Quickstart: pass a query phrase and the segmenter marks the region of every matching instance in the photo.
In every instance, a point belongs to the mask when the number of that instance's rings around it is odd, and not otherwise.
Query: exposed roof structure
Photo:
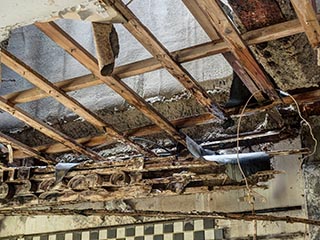
[[[188,141],[188,130],[197,126],[205,126],[215,124],[225,128],[238,125],[232,120],[248,116],[256,116],[266,111],[275,124],[272,131],[263,131],[239,133],[222,138],[216,137],[208,143],[201,144],[203,148],[215,151],[280,141],[298,135],[290,127],[301,122],[295,117],[282,115],[280,107],[297,102],[305,114],[317,114],[320,92],[319,88],[296,88],[287,89],[293,96],[279,89],[277,81],[265,70],[262,62],[254,51],[261,43],[265,43],[302,33],[306,35],[312,48],[319,52],[320,36],[320,27],[316,13],[310,1],[304,0],[291,0],[297,19],[285,20],[250,29],[249,19],[235,12],[227,13],[225,5],[216,0],[186,0],[182,1],[210,38],[209,42],[170,52],[121,0],[102,0],[100,5],[118,14],[114,22],[120,22],[144,47],[153,57],[115,67],[111,74],[103,74],[101,63],[105,58],[100,51],[95,57],[54,21],[44,22],[36,22],[35,26],[49,37],[59,46],[91,72],[91,74],[53,83],[4,48],[0,52],[0,62],[34,85],[33,88],[0,96],[0,109],[6,112],[55,141],[55,143],[36,146],[30,146],[9,133],[0,133],[0,142],[3,149],[0,176],[0,196],[1,204],[0,213],[13,214],[16,206],[22,211],[34,206],[52,206],[85,201],[99,202],[117,199],[130,199],[163,195],[174,195],[244,188],[248,185],[263,188],[259,183],[267,181],[279,172],[258,162],[260,169],[244,180],[230,177],[236,174],[237,164],[233,163],[232,167],[204,160],[204,156],[195,156]],[[201,109],[201,114],[177,119],[169,119],[130,87],[123,79],[160,69],[165,69],[185,88]],[[196,80],[182,64],[207,57],[221,53],[256,101],[251,101],[249,107],[243,108],[244,104],[248,99],[233,107],[225,107]],[[154,123],[130,129],[122,132],[97,113],[87,108],[67,93],[104,84],[117,93],[129,104]],[[53,98],[94,127],[99,134],[94,134],[75,139],[17,106],[49,97]],[[101,151],[116,143],[120,143],[135,149],[127,156],[113,161],[102,155]],[[162,152],[154,145],[150,139],[158,134],[163,134],[172,141],[169,150],[162,146]],[[87,161],[68,162],[57,172],[58,157],[70,152]],[[311,153],[312,149],[285,149],[281,151],[265,151],[270,156]],[[109,35],[101,40],[96,36],[96,46],[98,50]],[[234,7],[241,1],[234,1],[230,4]],[[112,19],[106,22],[100,25],[109,24]],[[143,136],[142,143],[138,140]],[[290,124],[284,122],[293,120]],[[243,27],[248,29],[242,32]],[[28,159],[27,165],[24,159]]]

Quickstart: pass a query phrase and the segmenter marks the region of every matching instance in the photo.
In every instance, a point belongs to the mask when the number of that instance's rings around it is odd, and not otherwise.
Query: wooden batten
[[[41,153],[34,149],[21,142],[18,141],[11,137],[0,132],[0,142],[2,143],[11,145],[13,148],[25,154],[25,157],[32,157],[46,164],[50,164],[48,165],[54,164],[54,161],[50,160],[47,159],[41,156]]]
[[[260,90],[264,93],[272,100],[278,99],[279,97],[272,84],[263,70],[252,55],[246,44],[230,21],[216,1],[208,0],[198,0],[199,5],[208,19],[220,34],[227,44],[230,50],[239,62],[243,67]]]
[[[291,0],[292,5],[297,15],[302,27],[304,31],[307,36],[310,43],[313,48],[318,48],[320,44],[320,27],[315,10],[314,9],[310,0]]]
[[[130,9],[120,0],[116,0],[111,3],[112,7],[120,13],[127,21],[123,23],[126,29],[148,50],[162,65],[170,74],[174,77],[194,96],[197,101],[205,107],[214,115],[218,118],[223,120],[227,119],[224,111],[212,98],[206,91],[191,75],[179,62],[175,61],[169,52],[156,38],[147,27],[143,25]]]
[[[142,153],[148,154],[152,154],[152,153],[144,149],[125,136],[119,132],[109,124],[93,112],[86,108],[77,101],[72,98],[59,88],[38,73],[33,70],[28,66],[21,61],[5,50],[2,50],[1,54],[4,64],[19,74],[48,95],[52,97],[69,109],[74,112],[93,125],[108,133],[106,134],[115,139],[128,144],[134,147]]]
[[[56,24],[53,21],[48,23],[37,23],[36,26],[54,41],[61,47],[88,69],[103,82],[125,99],[128,103],[135,107],[139,110],[147,117],[161,128],[177,141],[186,146],[185,140],[185,136],[180,132],[161,114],[141,97],[130,88],[116,76],[101,76],[98,66],[97,60],[86,50],[78,43],[73,39]]]
[[[254,30],[244,33],[241,37],[246,41],[247,45],[252,45],[285,37],[303,32],[303,28],[297,19]],[[175,60],[181,63],[187,62],[229,51],[227,44],[221,40],[218,40],[214,42],[209,42],[179,50],[171,53]],[[134,76],[148,72],[157,70],[162,68],[162,65],[154,58],[149,58],[147,59],[124,65],[115,68],[114,74],[121,78],[125,78]],[[69,79],[54,83],[57,87],[61,88],[64,92],[68,92],[82,89],[98,85],[103,83],[100,79],[91,74]],[[8,94],[2,97],[15,104],[28,102],[48,97],[46,93],[37,88],[33,88]]]
[[[73,139],[64,134],[48,125],[36,118],[31,116],[30,114],[20,108],[15,106],[8,101],[0,97],[0,109],[1,109],[7,112],[18,119],[24,122],[35,129],[51,138],[59,142],[73,150],[81,154],[83,154],[90,158],[94,160],[105,160],[105,159],[93,151],[85,147],[78,143]]]
[[[170,123],[175,126],[179,129],[186,128],[194,126],[208,123],[215,118],[210,114],[206,113],[198,116],[194,116],[186,118],[175,120]],[[125,133],[128,136],[146,136],[154,134],[162,133],[164,130],[157,125],[149,125],[134,129],[133,129]],[[79,143],[83,144],[88,147],[93,147],[98,146],[103,144],[105,146],[115,143],[113,140],[106,140],[104,135],[92,137],[86,137],[75,140]],[[294,103],[290,97],[284,97],[284,98],[276,100],[270,104],[263,106],[251,109],[249,108],[245,111],[245,115],[248,115],[268,110],[282,104],[289,104]],[[292,96],[302,105],[313,103],[319,101],[320,97],[320,90],[316,90],[305,93],[297,94]],[[69,148],[68,148],[62,144],[57,143],[57,144],[39,146],[34,149],[38,151],[43,152],[50,154],[55,153],[60,153],[69,151]],[[14,155],[18,158],[23,158],[27,156],[24,153],[20,151],[16,151]],[[238,111],[236,109],[229,109],[228,112],[231,115]]]
[[[183,2],[195,18],[212,41],[216,41],[216,40],[220,39],[220,37],[216,31],[215,28],[203,12],[203,11],[196,0],[183,0]],[[255,97],[258,102],[263,102],[265,99],[263,95],[259,92],[257,87],[245,70],[237,60],[232,53],[228,52],[224,53],[222,53],[224,57],[232,67],[233,69],[237,74],[251,93],[256,93]]]

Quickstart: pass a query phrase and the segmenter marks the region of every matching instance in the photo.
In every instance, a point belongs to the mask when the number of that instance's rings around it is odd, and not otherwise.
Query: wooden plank
[[[172,124],[176,126],[179,129],[205,124],[209,122],[215,118],[209,113],[197,116],[180,119],[172,121]],[[316,102],[319,102],[320,96],[320,90],[315,90],[313,91],[307,92],[294,95],[293,96],[298,102],[301,106],[304,105]],[[156,125],[150,125],[146,126],[130,130],[131,131],[126,132],[126,135],[131,136],[145,136],[160,133],[164,131]],[[284,97],[284,98],[276,100],[270,104],[256,108],[252,109],[248,108],[245,112],[245,115],[248,115],[260,112],[265,111],[279,105],[284,104],[292,104],[293,102],[290,97]],[[99,136],[76,139],[78,140],[76,141],[86,146],[91,147],[98,146],[102,144],[106,145],[114,143],[114,141],[105,139],[103,134]],[[35,147],[35,150],[49,154],[54,153],[67,152],[68,148],[61,144],[57,143],[58,144],[47,145]],[[14,155],[18,158],[23,158],[27,156],[20,151],[16,151]],[[236,109],[232,109],[228,110],[228,114],[234,114]]]
[[[123,135],[97,115],[91,111],[87,109],[77,101],[68,95],[48,80],[25,64],[20,60],[11,54],[7,51],[3,49],[0,53],[2,59],[2,63],[26,79],[34,85],[46,93],[47,95],[52,97],[69,109],[77,114],[90,123],[106,132],[108,136],[109,136],[132,146],[142,153],[148,154],[149,155],[153,153],[143,149],[142,147]]]
[[[233,55],[232,53],[228,52],[226,53],[222,53],[224,57],[232,67],[233,69],[240,78],[251,93],[258,93],[254,95],[256,96],[255,97],[258,102],[263,102],[265,99],[262,93],[258,92],[258,89],[256,85],[252,80],[245,70]],[[220,38],[214,27],[209,20],[205,15],[200,7],[197,2],[198,1],[192,0],[183,0],[183,2],[189,10],[194,17],[198,22],[207,34],[212,41],[214,41]]]
[[[200,25],[207,34],[212,41],[214,41],[220,39],[219,32],[218,34],[214,27],[211,23],[206,17],[203,13],[196,0],[182,0],[182,1],[186,7],[187,7],[190,12],[195,18]]]
[[[73,39],[56,24],[53,22],[48,23],[37,23],[36,26],[60,46],[87,68],[95,75],[99,77],[101,81],[107,85],[121,96],[130,104],[135,107],[140,111],[147,117],[161,128],[177,141],[186,146],[185,139],[185,135],[177,130],[167,119],[141,97],[130,88],[116,76],[101,76],[96,59],[78,43]]]
[[[176,126],[179,129],[199,125],[210,122],[214,117],[210,113],[206,113],[198,116],[189,117],[172,121],[172,124]],[[125,132],[125,136],[131,136],[140,137],[154,134],[163,133],[163,130],[159,126],[155,125],[149,125],[147,126],[141,127]],[[115,143],[115,141],[111,139],[106,139],[104,135],[101,135],[93,137],[86,137],[78,139],[76,141],[88,147],[94,147],[102,145],[105,146],[110,145]],[[48,154],[60,153],[70,151],[67,147],[59,143],[55,143],[57,144],[46,145],[35,147],[36,151],[44,152]],[[14,154],[16,158],[24,158],[25,154],[20,151],[15,151]]]
[[[13,148],[25,154],[25,157],[31,157],[35,158],[40,161],[49,165],[54,164],[54,161],[50,160],[48,160],[45,158],[41,156],[41,153],[34,149],[21,142],[20,142],[15,139],[0,132],[0,142],[2,143],[11,145]]]
[[[191,75],[183,66],[173,59],[169,52],[151,32],[145,25],[143,25],[130,9],[120,0],[115,0],[110,2],[111,6],[123,16],[127,21],[123,23],[124,27],[152,54],[163,66],[170,74],[174,77],[194,96],[197,101],[218,118],[223,120],[227,119],[224,111],[213,99],[206,91]]]
[[[303,32],[302,26],[300,25],[299,20],[296,19],[263,28],[247,32],[241,36],[248,45],[252,45],[285,37]],[[210,42],[175,51],[171,53],[175,60],[181,63],[187,62],[229,51],[226,43],[219,40],[218,42]],[[121,78],[129,77],[160,69],[163,67],[155,58],[149,58],[147,59],[124,65],[115,68],[114,74]],[[99,79],[91,74],[61,81],[54,84],[66,92],[78,90],[98,85],[104,83]],[[8,94],[2,97],[15,104],[28,102],[48,97],[46,93],[37,88],[34,88],[26,90],[20,91]]]
[[[319,22],[318,22],[316,13],[310,1],[311,0],[291,0],[292,5],[305,32],[312,47],[315,48],[319,47],[320,41],[320,27]]]
[[[215,27],[215,28],[221,35],[227,44],[230,50],[237,59],[241,64],[254,82],[260,90],[264,93],[272,100],[278,99],[279,97],[272,84],[249,50],[245,43],[219,5],[215,0],[198,0],[200,6],[205,14]]]
[[[15,106],[11,103],[1,97],[0,98],[0,108],[5,111],[9,113],[13,116],[29,125],[30,126],[46,135],[51,138],[59,142],[73,150],[77,152],[85,155],[94,160],[106,160],[93,151],[79,144],[74,140],[66,135],[56,130],[50,126],[44,123],[40,120],[33,117],[28,113],[20,108]]]

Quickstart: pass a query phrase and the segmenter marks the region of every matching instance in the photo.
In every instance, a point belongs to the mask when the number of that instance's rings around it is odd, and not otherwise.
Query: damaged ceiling
[[[45,64],[53,65],[53,73],[59,76],[61,70],[49,56],[44,63],[36,65],[37,71],[27,62],[28,58],[14,54],[14,35],[2,44],[1,63],[6,68],[2,78],[0,104],[2,120],[0,138],[1,154],[0,191],[1,209],[14,214],[15,208],[24,209],[36,206],[53,206],[90,201],[97,202],[119,199],[129,199],[211,192],[218,190],[244,189],[249,186],[261,188],[279,172],[272,167],[271,158],[278,155],[307,154],[313,150],[302,148],[294,149],[272,150],[272,144],[287,139],[293,139],[299,135],[301,121],[295,108],[287,107],[297,101],[305,116],[316,114],[320,91],[319,84],[318,50],[320,30],[314,5],[308,1],[253,0],[247,1],[235,0],[224,2],[209,0],[185,0],[181,1],[206,34],[206,41],[179,49],[167,49],[156,35],[120,0],[104,1],[69,1],[67,5],[62,1],[33,1],[37,8],[45,10],[35,18],[32,12],[21,19],[9,18],[0,25],[2,41],[8,36],[9,30],[32,23],[31,29],[37,29],[33,39],[36,45],[41,44],[44,35],[51,39],[67,63],[65,55],[69,55],[84,67],[80,75],[49,80],[38,68]],[[169,87],[165,92],[171,97],[165,98],[158,92],[141,96],[140,85],[134,86],[127,78],[150,74],[162,69],[184,89],[183,93]],[[206,65],[207,58],[221,53],[230,66],[220,76],[220,82],[200,81],[188,70],[188,63],[198,61]],[[143,58],[119,65],[116,59],[122,49],[127,50],[115,25],[121,25],[145,48]],[[85,20],[92,22],[94,49],[87,49],[68,32],[65,23],[56,18]],[[31,104],[41,100],[39,106],[45,109],[56,109],[52,100],[70,111],[50,118],[35,112]],[[126,101],[119,109],[107,108],[108,94],[96,90],[106,86]],[[9,68],[30,83],[29,88],[10,91],[10,75]],[[7,9],[33,7],[7,1]],[[88,105],[78,96],[85,96],[92,102]],[[105,103],[99,105],[99,94],[104,95]],[[227,73],[231,65],[235,76]],[[77,95],[79,91],[87,91],[82,95]],[[52,102],[42,101],[50,97]],[[12,116],[20,122],[11,121]],[[19,132],[14,131],[18,125]]]

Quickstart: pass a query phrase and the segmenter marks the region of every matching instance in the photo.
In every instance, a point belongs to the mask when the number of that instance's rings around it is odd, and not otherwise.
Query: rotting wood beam
[[[242,37],[248,45],[258,44],[264,42],[278,39],[303,32],[303,29],[298,19],[293,20],[277,24],[248,32],[242,35]],[[209,42],[172,52],[171,54],[178,63],[183,63],[214,55],[220,53],[228,52],[229,50],[226,43],[219,40],[215,42]],[[124,65],[115,68],[114,74],[121,78],[131,77],[140,74],[161,69],[162,65],[154,58],[149,58],[147,59]],[[54,84],[66,92],[78,90],[98,85],[104,83],[99,79],[91,74],[61,81]],[[48,97],[49,96],[38,88],[29,89],[8,94],[2,97],[15,104],[24,103]]]
[[[48,80],[25,64],[20,60],[7,51],[3,49],[0,53],[2,59],[2,63],[23,77],[31,83],[46,93],[47,95],[52,97],[65,106],[93,125],[106,132],[105,139],[109,136],[113,138],[122,142],[130,145],[140,152],[149,155],[153,155],[152,152],[144,149],[139,145],[133,142],[133,141],[126,137],[101,118],[93,112],[87,109],[77,101],[68,95]]]
[[[20,108],[15,106],[8,101],[0,97],[0,108],[5,111],[9,113],[13,116],[29,125],[40,132],[70,148],[72,150],[85,155],[93,160],[98,160],[100,161],[107,160],[102,157],[93,151],[85,147],[78,143],[73,139],[44,123],[40,120],[33,117],[28,113]]]
[[[197,116],[189,117],[172,121],[172,124],[179,129],[198,125],[210,122],[213,118],[212,114],[207,113]],[[141,127],[125,132],[125,136],[131,136],[140,137],[155,134],[161,133],[165,130],[156,125],[150,125],[148,126]],[[106,139],[104,135],[101,135],[93,137],[86,137],[77,139],[76,141],[88,147],[94,147],[102,145],[106,146],[116,143],[111,139]],[[55,143],[57,144],[39,146],[34,148],[38,151],[43,152],[49,154],[60,153],[69,151],[69,149],[60,143]],[[16,158],[24,158],[25,154],[21,151],[15,151],[14,154]]]
[[[194,17],[198,22],[209,37],[212,41],[216,41],[216,40],[220,39],[220,37],[216,31],[214,26],[211,23],[208,18],[207,18],[198,4],[196,0],[182,0],[184,4],[189,10]],[[258,92],[258,89],[256,85],[252,80],[245,70],[233,55],[232,53],[228,52],[224,53],[222,53],[224,57],[232,67],[233,69],[251,93],[256,93],[254,97],[259,102],[263,102],[265,99],[261,92]]]
[[[278,99],[279,97],[274,87],[263,70],[259,65],[251,53],[246,44],[219,5],[216,0],[198,0],[199,5],[209,20],[215,28],[220,34],[227,44],[230,50],[237,59],[241,64],[259,89],[264,93],[272,100]]]
[[[151,32],[134,14],[121,0],[113,0],[107,2],[126,19],[126,22],[123,22],[124,27],[160,62],[166,70],[182,84],[195,98],[200,104],[204,106],[207,110],[218,118],[224,120],[228,119],[223,109],[214,100],[206,91],[191,75],[179,62],[175,61],[169,52]]]
[[[52,164],[54,164],[54,161],[46,159],[45,157],[41,156],[41,153],[31,147],[30,147],[23,143],[18,141],[15,139],[7,135],[0,132],[0,142],[6,144],[12,145],[12,147],[18,150],[26,155],[25,157],[32,157],[40,161],[41,162],[51,165]]]
[[[135,107],[140,111],[147,117],[161,128],[166,132],[178,142],[186,146],[185,135],[177,130],[168,120],[153,107],[124,83],[121,79],[116,76],[101,76],[98,66],[97,60],[87,51],[78,43],[73,39],[56,24],[53,22],[49,22],[47,23],[36,23],[36,26],[61,47],[88,69],[104,83],[116,92],[126,100],[130,104]]]
[[[211,114],[206,113],[201,115],[176,120],[172,121],[172,125],[176,126],[179,129],[190,127],[197,125],[200,125],[211,122],[214,118]],[[134,129],[133,129],[125,133],[128,136],[145,136],[160,133],[164,130],[156,125],[150,125]],[[320,96],[320,90],[315,90],[309,92],[297,94],[293,95],[293,96],[297,101],[300,105],[308,104],[316,102],[319,102]],[[247,115],[253,114],[258,112],[262,112],[282,104],[292,104],[293,102],[290,97],[284,97],[273,102],[267,105],[252,109],[248,108],[244,114]],[[102,134],[101,136],[90,137],[86,137],[77,139],[78,143],[84,144],[89,147],[93,147],[98,146],[102,144],[107,145],[115,143],[111,140],[106,140]],[[35,150],[49,154],[67,152],[68,148],[61,144],[58,143],[56,144],[39,146],[34,148]],[[23,158],[27,156],[24,153],[20,151],[16,151],[14,154],[16,158]],[[238,110],[233,108],[226,111],[230,114],[233,114]]]
[[[319,47],[320,43],[320,27],[315,10],[314,9],[310,0],[291,0],[291,3],[294,8],[295,11],[307,37],[312,47],[315,48]]]

